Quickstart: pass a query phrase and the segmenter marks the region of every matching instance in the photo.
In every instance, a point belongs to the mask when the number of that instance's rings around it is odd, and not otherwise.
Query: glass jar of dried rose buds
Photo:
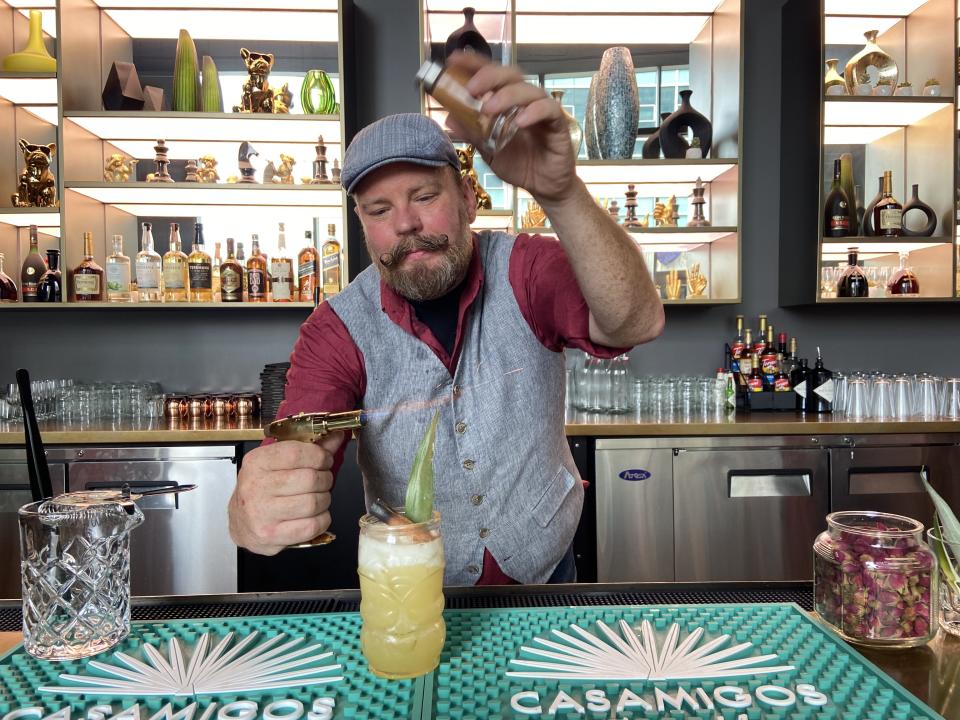
[[[936,635],[938,627],[937,561],[932,550],[922,539],[923,525],[908,517],[878,512],[844,511],[827,515],[828,529],[819,535],[814,544],[814,608],[822,619],[837,629],[844,638],[854,643],[875,647],[911,647],[925,644]]]

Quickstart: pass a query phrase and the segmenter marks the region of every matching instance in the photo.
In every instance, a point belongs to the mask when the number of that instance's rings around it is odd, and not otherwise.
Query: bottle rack
[[[793,58],[783,66],[781,81],[781,142],[780,305],[948,302],[957,297],[956,270],[956,101],[957,8],[954,0],[903,0],[879,13],[874,6],[849,0],[824,0],[820,3],[789,0],[783,10],[783,48]],[[911,198],[911,185],[918,184],[920,199],[932,207],[939,221],[931,237],[904,236],[891,238],[872,236],[824,237],[823,208],[832,180],[833,160],[846,152],[853,154],[854,182],[860,189],[860,208],[868,206],[877,191],[877,179],[886,169],[893,172],[893,196],[903,205]],[[910,82],[913,95],[828,95],[823,84],[827,58],[837,58],[841,73],[847,60],[864,47],[867,30],[879,30],[877,44],[897,62],[900,82]],[[835,298],[823,269],[846,265],[847,247],[859,247],[859,263],[867,268],[896,267],[899,253],[907,251],[920,282],[920,297],[885,297],[882,276],[867,298]],[[941,96],[922,95],[927,78],[940,80]],[[917,212],[905,216],[906,227],[918,229]]]
[[[294,259],[303,245],[304,231],[321,229],[312,239],[318,249],[326,237],[326,224],[334,223],[343,249],[342,278],[348,277],[344,191],[337,184],[303,185],[300,178],[312,176],[318,138],[323,136],[330,173],[334,159],[341,160],[345,126],[341,115],[307,115],[300,106],[299,83],[307,69],[320,68],[330,74],[341,102],[343,97],[342,16],[339,0],[318,0],[308,6],[295,0],[237,0],[228,7],[213,0],[6,0],[0,0],[0,56],[22,47],[27,21],[19,6],[43,9],[48,48],[57,59],[59,72],[48,75],[0,73],[0,205],[0,251],[6,254],[5,271],[19,283],[19,268],[28,246],[28,225],[40,225],[41,250],[59,246],[64,280],[64,302],[0,305],[2,309],[104,307],[134,309],[158,306],[144,303],[68,303],[69,272],[82,258],[82,232],[93,230],[96,261],[104,267],[114,233],[124,235],[124,254],[134,260],[139,247],[141,221],[152,220],[157,249],[162,256],[167,244],[167,222],[204,221],[207,253],[214,256],[214,242],[220,242],[225,260],[227,235],[244,244],[249,255],[250,233],[257,233],[268,257],[276,254],[278,222],[286,225],[286,255]],[[225,113],[105,111],[100,97],[114,61],[134,62],[141,84],[163,87],[166,108],[170,106],[175,49],[180,28],[188,29],[197,46],[198,60],[210,54],[217,64]],[[10,196],[21,164],[15,138],[20,135],[36,142],[57,142],[56,174],[60,209],[10,208]],[[276,54],[269,82],[275,89],[290,80],[294,106],[290,114],[244,114],[229,112],[238,101],[246,74],[239,48]],[[236,154],[242,141],[254,144],[261,169],[269,159],[279,165],[281,152],[293,156],[296,185],[226,183],[227,177],[239,175]],[[184,182],[183,161],[208,154],[215,156],[220,180],[216,184]],[[138,159],[135,176],[122,183],[104,181],[104,164],[113,152]],[[175,183],[144,183],[146,172],[153,172],[156,140],[165,139]],[[313,308],[313,302],[274,303],[202,304],[206,308]],[[198,307],[198,303],[164,303],[162,307]],[[181,234],[186,252],[191,251],[192,235]]]
[[[668,259],[685,258],[687,269],[697,262],[709,281],[704,296],[670,300],[662,289],[665,304],[730,304],[740,302],[740,152],[742,12],[740,0],[693,0],[680,10],[669,0],[645,3],[642,9],[625,9],[621,3],[598,2],[568,13],[534,0],[486,0],[474,4],[476,27],[490,45],[494,61],[519,66],[533,83],[545,85],[550,76],[587,79],[568,90],[562,101],[567,112],[575,115],[583,127],[583,104],[590,75],[597,71],[604,49],[622,44],[631,48],[635,67],[689,65],[688,87],[693,90],[692,105],[711,120],[714,143],[707,159],[641,159],[639,142],[631,160],[613,161],[588,160],[582,144],[576,171],[602,205],[616,198],[621,209],[618,221],[623,222],[626,187],[631,183],[652,208],[655,197],[664,202],[673,194],[681,203],[690,196],[698,176],[705,186],[705,212],[711,227],[686,228],[684,213],[677,227],[655,227],[651,216],[648,227],[631,230],[652,272]],[[437,0],[422,0],[421,59],[443,59],[445,39],[465,21],[460,6]],[[503,200],[478,218],[473,228],[553,234],[549,226],[526,227],[522,221],[531,198],[525,191],[505,185],[497,194]],[[443,125],[447,113],[432,97],[422,94],[422,111]],[[646,137],[660,123],[640,120],[639,137]],[[485,188],[483,165],[480,181]],[[490,182],[501,182],[489,173]]]

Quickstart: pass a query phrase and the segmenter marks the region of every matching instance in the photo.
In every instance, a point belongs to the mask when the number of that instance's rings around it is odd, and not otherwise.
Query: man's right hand
[[[259,447],[245,456],[228,509],[230,536],[236,544],[258,554],[273,555],[289,546],[310,540],[327,530],[331,522],[330,511],[334,454],[343,440],[343,432],[336,432],[326,436],[316,443],[282,441]]]

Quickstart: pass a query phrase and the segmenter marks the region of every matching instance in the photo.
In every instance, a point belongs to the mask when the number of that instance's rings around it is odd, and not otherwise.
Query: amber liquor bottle
[[[758,322],[759,326],[756,341],[752,346],[752,352],[755,352],[758,356],[762,354],[766,346],[767,322],[767,316],[761,313],[758,317]]]
[[[298,268],[298,294],[300,302],[315,302],[315,291],[319,286],[319,253],[314,245],[312,231],[305,231],[304,246],[298,254],[297,260]]]
[[[5,273],[3,268],[4,254],[0,252],[0,303],[13,303],[18,301],[19,297],[18,289],[15,282],[10,276]]]
[[[46,272],[47,267],[39,251],[37,225],[30,225],[29,230],[30,249],[21,267],[21,289],[23,302],[38,302],[37,292],[39,279]]]
[[[74,298],[76,302],[97,302],[103,300],[104,288],[104,269],[94,260],[92,232],[83,232],[84,248],[84,258],[81,262],[73,271],[73,282]]]
[[[270,264],[270,272],[272,280],[272,298],[274,302],[291,302],[294,298],[294,291],[293,265],[290,258],[286,256],[285,237],[285,228],[284,223],[279,223],[278,240],[278,252]]]
[[[845,237],[849,235],[851,226],[850,201],[841,185],[841,161],[838,157],[834,162],[833,184],[826,198],[824,209],[824,237]]]
[[[902,236],[902,205],[892,196],[892,171],[884,171],[882,196],[873,209],[873,225],[876,235],[890,237]]]
[[[221,241],[214,242],[215,250],[214,257],[212,261],[211,282],[212,297],[215,302],[219,302],[221,293],[220,268],[223,263],[221,252]]]
[[[227,259],[220,265],[220,298],[222,302],[242,302],[243,296],[244,269],[234,254],[234,238],[227,238],[226,242],[227,250]]]
[[[201,222],[196,222],[194,240],[191,253],[188,257],[189,298],[191,302],[207,303],[212,302],[213,296],[212,282],[213,278],[211,257],[205,252],[204,244],[203,227]]]
[[[767,335],[764,350],[760,358],[761,367],[761,371],[764,377],[764,382],[766,387],[772,387],[777,370],[777,350],[774,344],[774,326],[771,324],[767,326]]]
[[[162,263],[164,290],[163,294],[164,302],[185,302],[189,300],[189,285],[188,256],[182,250],[179,223],[170,223],[169,250],[163,256]]]
[[[730,370],[735,373],[739,371],[739,363],[745,349],[744,330],[744,316],[738,315],[736,318],[736,325],[737,327],[736,336],[730,346]]]
[[[328,238],[324,243],[321,249],[321,268],[324,299],[328,299],[340,292],[342,288],[341,267],[341,245],[335,236],[335,224],[328,224]]]
[[[764,389],[764,380],[759,357],[754,353],[751,357],[751,372],[747,380],[748,389],[752,392],[762,392]]]
[[[254,236],[252,243],[252,253],[246,265],[247,287],[247,298],[249,302],[267,302],[267,260],[260,250],[258,237]]]

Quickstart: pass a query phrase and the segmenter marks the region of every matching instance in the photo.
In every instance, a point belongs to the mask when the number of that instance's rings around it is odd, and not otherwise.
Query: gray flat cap
[[[367,126],[357,133],[344,154],[341,175],[341,183],[348,193],[352,193],[359,182],[370,172],[385,165],[397,162],[406,162],[433,167],[439,167],[448,164],[459,171],[459,159],[452,142],[436,121],[420,114],[406,113],[387,116]]]

